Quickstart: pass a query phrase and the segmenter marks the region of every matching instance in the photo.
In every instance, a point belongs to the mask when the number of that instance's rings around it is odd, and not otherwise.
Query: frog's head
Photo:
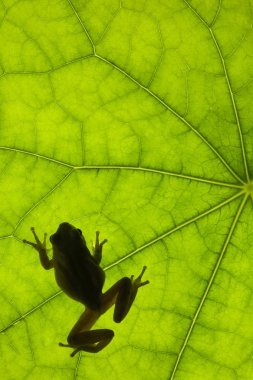
[[[69,249],[73,251],[74,248],[77,248],[87,244],[82,234],[82,231],[69,223],[65,222],[64,222],[59,225],[59,226],[56,232],[50,236],[50,242],[60,250],[65,252],[69,250]]]

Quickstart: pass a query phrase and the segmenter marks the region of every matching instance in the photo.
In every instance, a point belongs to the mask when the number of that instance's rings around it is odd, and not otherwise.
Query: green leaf
[[[0,374],[1,379],[81,379],[94,380],[102,377],[113,379],[251,380],[253,376],[252,354],[253,350],[253,282],[253,219],[252,212],[253,190],[253,113],[253,42],[252,23],[253,1],[188,0],[104,0],[51,0],[4,0],[0,6],[1,29],[0,34],[0,93],[1,97],[0,154],[1,191],[0,290],[1,299]],[[151,284],[140,289],[131,311],[122,323],[114,324],[111,309],[98,322],[95,327],[113,329],[116,335],[110,345],[98,354],[81,353],[70,359],[70,349],[58,347],[58,341],[66,342],[67,335],[83,310],[83,306],[67,297],[56,285],[52,271],[42,271],[36,251],[22,243],[22,239],[31,239],[30,227],[34,225],[41,238],[44,232],[53,233],[64,220],[82,229],[88,243],[98,229],[102,238],[107,238],[102,264],[106,271],[106,289],[123,276],[137,275],[144,264],[148,267],[145,277]]]

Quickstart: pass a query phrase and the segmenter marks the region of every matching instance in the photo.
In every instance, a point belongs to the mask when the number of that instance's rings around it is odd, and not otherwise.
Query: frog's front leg
[[[48,234],[44,233],[44,237],[43,242],[40,241],[35,231],[35,227],[31,227],[31,230],[33,234],[35,239],[35,243],[33,242],[28,241],[25,239],[23,239],[23,242],[27,244],[32,246],[39,254],[41,264],[43,267],[43,268],[47,270],[53,268],[53,260],[48,258],[47,254],[46,245],[46,239],[47,235]]]
[[[102,255],[102,250],[103,246],[107,241],[107,239],[104,239],[100,244],[99,240],[99,236],[100,232],[98,231],[96,231],[96,237],[95,244],[92,245],[93,256],[99,265],[100,261],[101,263]]]
[[[109,329],[102,329],[90,330],[97,320],[100,317],[101,313],[87,308],[74,326],[69,334],[67,339],[69,344],[58,343],[61,347],[70,347],[75,349],[71,354],[72,357],[78,352],[82,350],[87,352],[96,353],[100,351],[109,344],[112,339],[114,335],[113,331]]]

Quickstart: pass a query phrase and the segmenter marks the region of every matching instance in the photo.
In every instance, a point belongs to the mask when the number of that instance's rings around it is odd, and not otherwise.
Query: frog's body
[[[86,308],[84,312],[80,317],[68,336],[68,345],[61,345],[75,348],[72,357],[77,352],[81,350],[92,352],[97,352],[101,350],[110,342],[114,335],[113,331],[108,329],[102,329],[89,331],[99,317],[115,303],[114,318],[114,322],[121,322],[128,312],[135,298],[138,288],[148,283],[148,281],[141,282],[141,279],[147,267],[144,267],[141,273],[136,279],[125,277],[120,280],[107,291],[103,295],[102,290],[105,279],[105,274],[103,270],[99,265],[102,257],[102,248],[107,240],[104,240],[99,244],[99,232],[96,233],[96,242],[93,248],[93,255],[91,255],[81,231],[70,224],[65,222],[61,224],[55,234],[49,236],[53,247],[53,258],[50,260],[47,255],[46,248],[46,233],[42,244],[37,236],[34,228],[30,228],[35,238],[36,243],[24,240],[24,242],[34,247],[39,253],[41,264],[46,269],[54,268],[56,281],[60,288],[71,298],[84,304]]]
[[[50,240],[53,246],[53,258],[56,282],[65,293],[72,298],[82,303],[89,308],[93,310],[99,310],[100,307],[102,290],[105,279],[105,273],[88,249],[84,238],[80,231],[71,226],[67,223],[62,223],[55,234],[51,235]]]

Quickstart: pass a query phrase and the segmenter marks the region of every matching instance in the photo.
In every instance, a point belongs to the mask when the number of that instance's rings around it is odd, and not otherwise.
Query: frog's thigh
[[[80,317],[70,332],[68,337],[68,341],[71,345],[72,339],[74,339],[82,332],[90,330],[100,316],[100,313],[87,308],[81,315]]]
[[[103,313],[107,310],[114,304],[115,304],[114,314],[113,318],[115,322],[121,322],[127,314],[131,305],[130,299],[131,301],[132,282],[130,278],[124,277],[113,285],[113,286],[102,295],[102,301],[101,312]]]
[[[110,342],[114,335],[113,331],[108,329],[100,329],[89,331],[90,329],[98,319],[101,314],[96,311],[90,309],[86,309],[72,329],[67,339],[69,344],[69,345],[77,347],[83,347],[81,349],[88,352],[97,352],[101,350]]]

